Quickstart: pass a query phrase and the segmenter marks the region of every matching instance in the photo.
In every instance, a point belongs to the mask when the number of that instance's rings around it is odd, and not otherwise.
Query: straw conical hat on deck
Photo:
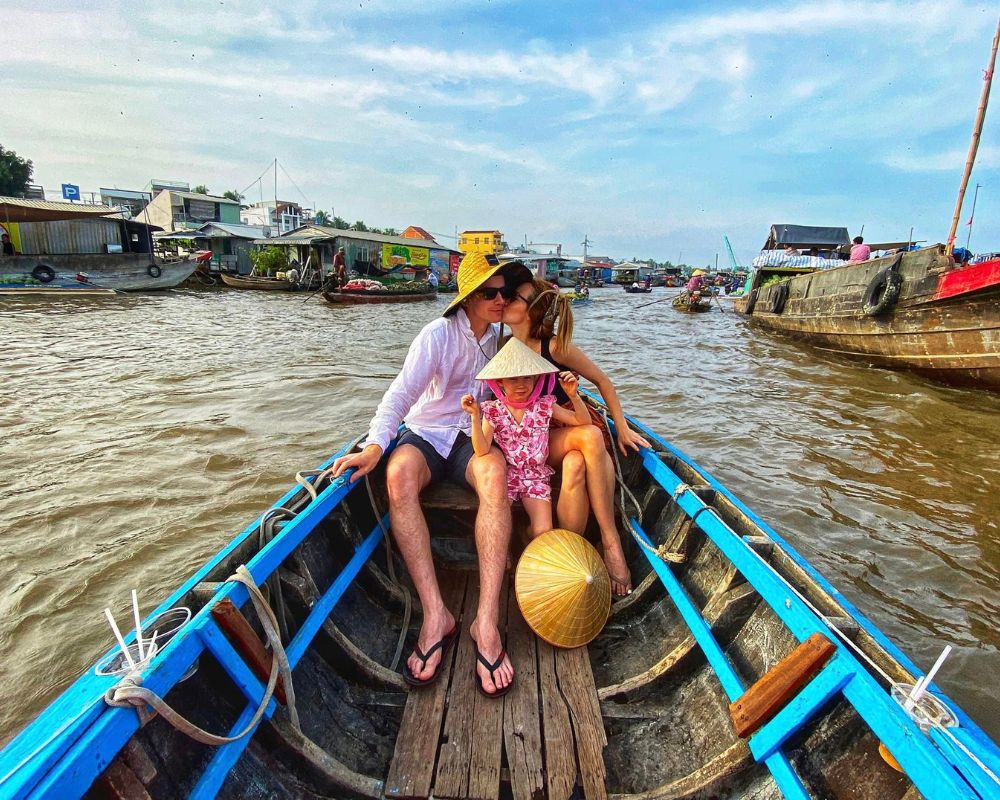
[[[569,648],[586,645],[602,630],[610,611],[611,589],[608,572],[597,550],[580,535],[563,529],[555,529],[541,535],[529,544],[522,555],[515,573],[515,588],[518,605],[527,623],[538,636],[555,646]]]
[[[558,368],[517,339],[511,338],[479,373],[476,377],[479,380],[497,380],[507,378],[545,374],[558,372]]]

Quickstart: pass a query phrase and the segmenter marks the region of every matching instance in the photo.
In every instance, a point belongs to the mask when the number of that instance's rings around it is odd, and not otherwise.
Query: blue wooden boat
[[[867,800],[1000,797],[1000,751],[952,701],[931,686],[923,730],[892,695],[892,684],[913,684],[922,673],[768,525],[696,463],[633,419],[654,447],[620,464],[622,525],[631,532],[628,554],[636,591],[614,604],[605,630],[586,648],[560,651],[531,635],[507,589],[502,623],[517,676],[516,688],[502,699],[483,698],[474,690],[472,646],[467,631],[478,593],[471,525],[476,506],[468,492],[434,487],[423,495],[445,601],[462,620],[462,633],[443,663],[442,678],[430,687],[408,691],[397,669],[417,631],[404,569],[388,544],[383,474],[352,484],[314,470],[174,591],[142,626],[167,629],[139,681],[104,675],[122,658],[113,649],[0,752],[0,798],[375,797],[861,798]],[[151,692],[204,732],[239,737],[217,745],[195,742],[165,707],[149,714],[139,690]],[[173,631],[161,615],[183,605],[193,616]],[[280,638],[291,680],[262,643]],[[275,622],[255,591],[265,585]],[[880,747],[898,763],[898,772],[880,754]]]

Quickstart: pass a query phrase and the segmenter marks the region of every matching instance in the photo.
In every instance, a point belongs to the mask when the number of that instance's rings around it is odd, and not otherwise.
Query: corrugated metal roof
[[[186,199],[197,200],[207,200],[218,203],[239,205],[238,202],[225,197],[181,191],[165,189],[169,194]]]
[[[114,211],[107,206],[55,201],[0,197],[0,220],[12,222],[31,222],[50,221],[82,217],[105,216],[121,219],[121,213]]]
[[[432,249],[445,250],[451,249],[438,243],[434,240],[406,238],[399,236],[390,236],[362,231],[338,229],[328,226],[309,224],[301,227],[280,238],[296,235],[297,231],[312,230],[331,238],[335,237],[409,246],[424,247]]]
[[[201,226],[198,231],[203,233],[212,228],[218,229],[228,236],[239,238],[255,239],[263,237],[264,233],[264,225],[253,225],[229,223],[211,222]]]

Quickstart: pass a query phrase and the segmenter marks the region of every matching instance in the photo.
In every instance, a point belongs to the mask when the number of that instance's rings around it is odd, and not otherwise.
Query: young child
[[[555,419],[566,425],[586,425],[591,423],[589,412],[579,395],[576,375],[569,371],[558,373],[560,385],[572,401],[573,411],[557,406],[553,394],[557,368],[516,339],[511,339],[476,377],[489,385],[498,399],[484,402],[481,407],[470,394],[462,397],[462,407],[472,418],[471,438],[476,456],[487,455],[494,439],[507,460],[507,491],[510,502],[521,500],[529,517],[532,537],[553,529],[550,480],[554,470],[547,464],[550,421]]]

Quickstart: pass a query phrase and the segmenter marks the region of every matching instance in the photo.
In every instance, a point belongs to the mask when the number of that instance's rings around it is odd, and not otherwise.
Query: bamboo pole
[[[994,36],[990,61],[984,76],[984,83],[973,131],[973,135],[960,188],[946,247],[946,254],[950,256],[953,250],[964,197],[971,174],[979,144],[991,87],[993,74],[998,48],[1000,44],[1000,19],[998,19],[997,28]]]

